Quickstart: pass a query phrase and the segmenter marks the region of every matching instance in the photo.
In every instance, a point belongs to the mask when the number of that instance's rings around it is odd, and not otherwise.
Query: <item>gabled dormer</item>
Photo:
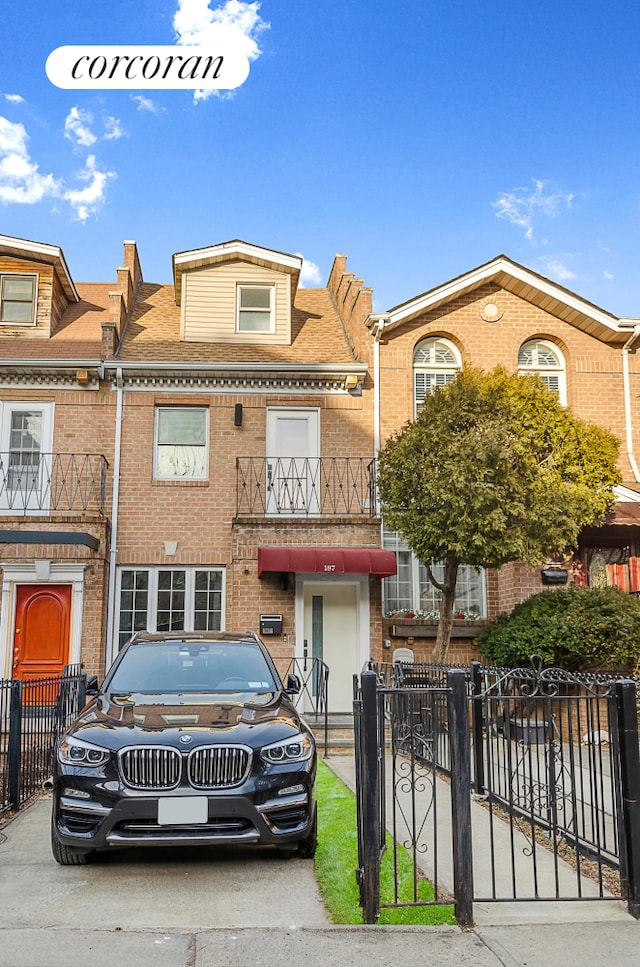
[[[80,300],[60,247],[7,236],[0,236],[0,337],[37,337],[48,338],[54,334],[64,313],[70,305]]]
[[[182,341],[276,345],[291,345],[292,308],[302,265],[302,257],[278,252],[235,240],[206,248],[177,253],[173,257],[175,297],[181,312],[180,337]]]

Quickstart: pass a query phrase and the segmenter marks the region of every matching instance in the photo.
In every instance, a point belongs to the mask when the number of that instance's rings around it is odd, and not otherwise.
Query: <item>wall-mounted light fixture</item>
[[[234,419],[234,423],[235,427],[242,427],[243,419],[243,405],[240,403],[235,404]]]

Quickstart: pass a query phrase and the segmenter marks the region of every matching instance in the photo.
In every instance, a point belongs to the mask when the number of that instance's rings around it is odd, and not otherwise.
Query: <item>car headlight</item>
[[[276,764],[286,762],[304,761],[310,758],[313,752],[314,744],[310,736],[306,733],[299,733],[283,741],[266,746],[261,749],[261,755],[264,761],[270,764]]]
[[[64,737],[58,747],[58,758],[61,763],[71,765],[76,765],[84,767],[98,767],[109,761],[110,751],[74,737]]]

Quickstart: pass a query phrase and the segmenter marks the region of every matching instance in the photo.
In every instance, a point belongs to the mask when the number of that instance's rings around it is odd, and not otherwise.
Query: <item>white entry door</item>
[[[304,515],[319,513],[318,485],[320,468],[319,453],[319,411],[315,409],[272,408],[267,411],[266,510],[267,514]]]
[[[359,672],[359,607],[358,585],[349,583],[309,582],[305,581],[303,594],[304,606],[304,637],[308,657],[319,657],[329,666],[328,703],[330,712],[351,712],[353,704],[353,675]]]

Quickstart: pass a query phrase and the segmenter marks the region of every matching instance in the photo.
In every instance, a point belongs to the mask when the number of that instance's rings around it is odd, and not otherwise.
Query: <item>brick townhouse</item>
[[[326,288],[304,289],[299,284],[302,258],[237,240],[173,255],[171,284],[145,282],[135,242],[125,242],[123,264],[108,283],[75,283],[59,247],[0,236],[0,677],[43,675],[82,660],[87,671],[100,673],[134,630],[262,629],[283,672],[292,658],[322,657],[331,668],[330,701],[334,712],[350,708],[352,675],[368,657],[389,657],[389,648],[409,644],[418,657],[429,657],[435,634],[435,622],[412,623],[382,616],[399,609],[434,611],[438,605],[422,569],[396,535],[382,530],[375,497],[375,452],[392,431],[414,416],[427,391],[450,380],[464,363],[538,373],[580,415],[611,428],[622,440],[620,501],[606,526],[583,536],[577,577],[638,591],[640,485],[636,458],[639,386],[635,347],[640,321],[615,317],[503,256],[384,313],[372,313],[371,291],[347,269],[346,256],[336,255]],[[460,578],[459,613],[491,617],[542,587],[539,571],[513,565],[484,574],[466,568]],[[478,621],[456,621],[454,656],[468,657]]]
[[[367,355],[375,384],[376,439],[384,442],[392,432],[416,415],[427,392],[450,381],[464,364],[489,369],[502,364],[509,372],[538,373],[577,415],[608,428],[621,440],[620,467],[624,483],[618,490],[616,508],[602,528],[582,533],[579,551],[568,578],[578,583],[614,584],[629,592],[640,592],[640,475],[637,461],[640,457],[640,369],[635,352],[640,336],[640,319],[618,318],[502,255],[383,313],[371,314],[366,321],[372,345]],[[464,567],[459,578],[456,611],[493,618],[543,587],[541,570],[514,564],[484,573]],[[437,599],[424,571],[397,534],[384,530],[383,546],[397,553],[398,573],[384,582],[384,613],[405,609],[430,612],[437,609]],[[417,656],[430,657],[435,637],[434,624],[384,620],[384,635],[394,647],[409,644]],[[451,655],[468,659],[475,623],[455,621]]]
[[[0,383],[2,390],[2,626],[0,632],[0,668],[5,676],[54,673],[67,662],[83,661],[87,670],[100,672],[134,630],[260,629],[269,636],[271,650],[283,670],[293,656],[323,657],[330,667],[332,708],[349,708],[352,678],[381,634],[381,577],[395,572],[395,557],[381,549],[374,488],[373,386],[366,362],[359,360],[354,344],[367,335],[363,323],[371,309],[370,292],[352,278],[339,308],[331,290],[299,287],[302,258],[235,241],[174,255],[172,284],[145,283],[135,243],[127,241],[115,284],[75,285],[59,248],[4,237],[0,240],[2,297]]]

